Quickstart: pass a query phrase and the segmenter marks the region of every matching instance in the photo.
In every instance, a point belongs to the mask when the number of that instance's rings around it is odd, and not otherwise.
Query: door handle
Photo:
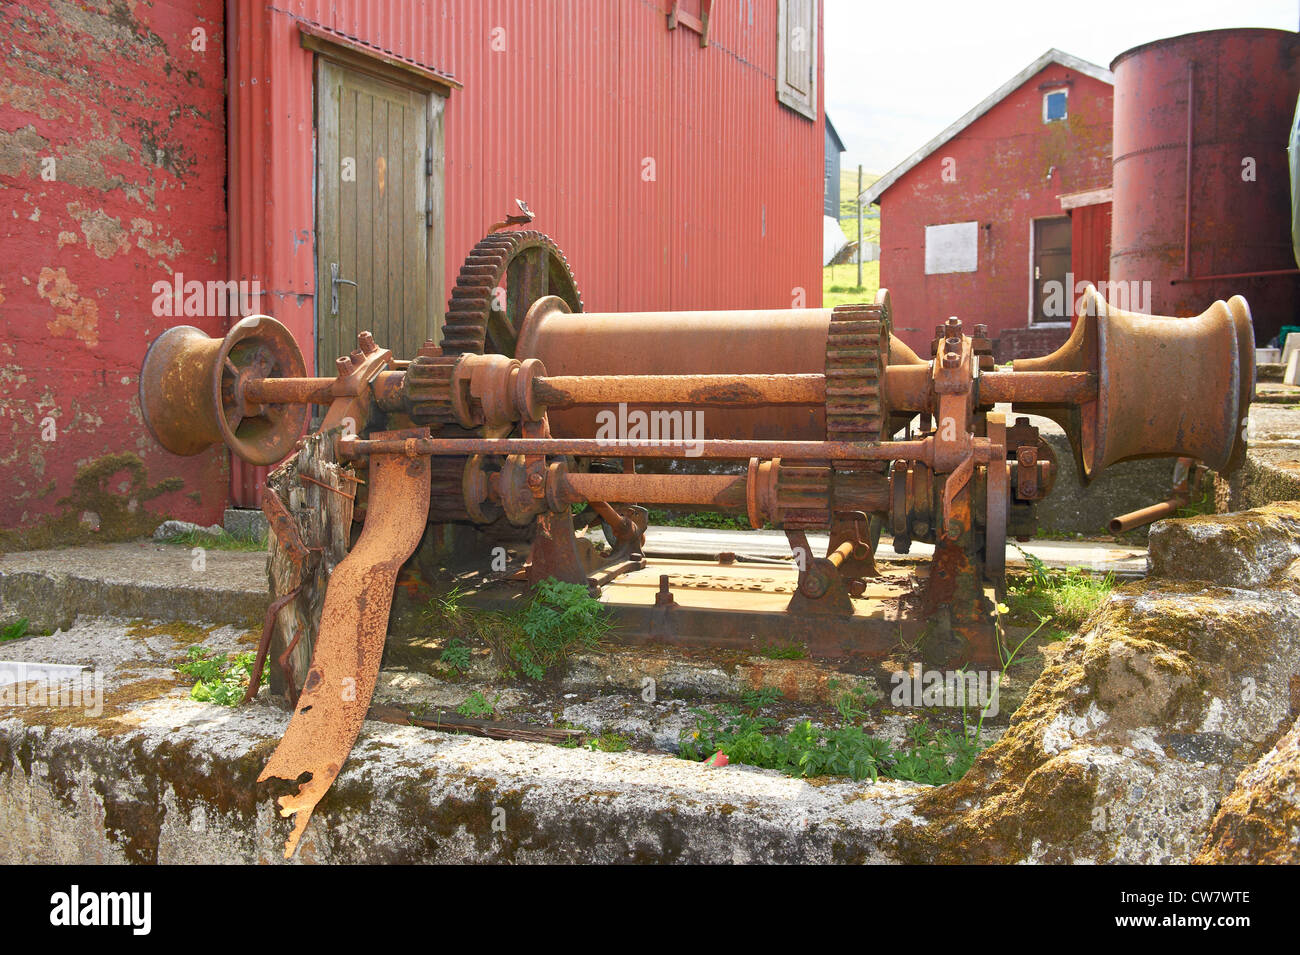
[[[347,284],[357,288],[357,282],[345,279],[339,277],[340,266],[337,262],[330,262],[331,284],[331,315],[338,315],[339,300],[338,297],[338,286],[341,284]]]

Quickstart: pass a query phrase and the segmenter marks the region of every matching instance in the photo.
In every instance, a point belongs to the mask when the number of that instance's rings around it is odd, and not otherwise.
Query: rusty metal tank
[[[1148,43],[1120,54],[1110,65],[1115,76],[1113,225],[1110,282],[1118,288],[1144,299],[1142,283],[1150,282],[1150,301],[1140,301],[1142,312],[1179,316],[1198,315],[1208,302],[1241,293],[1251,302],[1257,341],[1268,342],[1283,324],[1295,324],[1300,307],[1300,279],[1291,250],[1287,140],[1300,86],[1300,34],[1268,29],[1230,29],[1189,34]]]

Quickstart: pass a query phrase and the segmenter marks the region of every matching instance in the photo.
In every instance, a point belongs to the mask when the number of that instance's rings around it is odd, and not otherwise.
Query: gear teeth
[[[492,310],[493,292],[506,278],[510,264],[521,253],[530,249],[544,249],[553,263],[562,265],[568,288],[557,289],[574,312],[582,312],[583,302],[566,257],[556,244],[545,234],[534,230],[491,233],[477,243],[464,261],[451,294],[445,319],[442,346],[447,355],[483,354],[487,346],[488,322]]]
[[[834,308],[828,330],[825,368],[826,384],[826,426],[828,438],[834,440],[877,443],[882,440],[888,416],[882,388],[890,337],[890,320],[882,305],[847,305]],[[835,462],[835,471],[858,471],[868,467],[882,469],[887,465],[869,465],[862,462]]]
[[[446,354],[435,356],[421,354],[409,363],[403,385],[412,420],[421,425],[441,426],[456,423],[451,401],[452,375],[459,356]]]

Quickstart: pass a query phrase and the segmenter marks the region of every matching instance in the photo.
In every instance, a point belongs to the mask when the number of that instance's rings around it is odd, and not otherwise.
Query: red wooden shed
[[[926,355],[934,326],[954,314],[967,323],[987,324],[998,361],[1045,352],[1065,340],[1082,283],[1107,281],[1109,255],[1112,116],[1112,79],[1109,71],[1053,48],[1035,60],[874,184],[864,198],[881,206],[881,285],[891,290],[896,329],[909,344]]]

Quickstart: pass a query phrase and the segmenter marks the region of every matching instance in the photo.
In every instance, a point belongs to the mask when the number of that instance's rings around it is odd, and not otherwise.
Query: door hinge
[[[433,224],[433,208],[432,197],[426,199],[426,206],[425,211],[427,228],[432,228]]]
[[[426,146],[426,157],[425,166],[426,176],[432,177],[434,172],[433,165],[433,156],[431,146]]]

